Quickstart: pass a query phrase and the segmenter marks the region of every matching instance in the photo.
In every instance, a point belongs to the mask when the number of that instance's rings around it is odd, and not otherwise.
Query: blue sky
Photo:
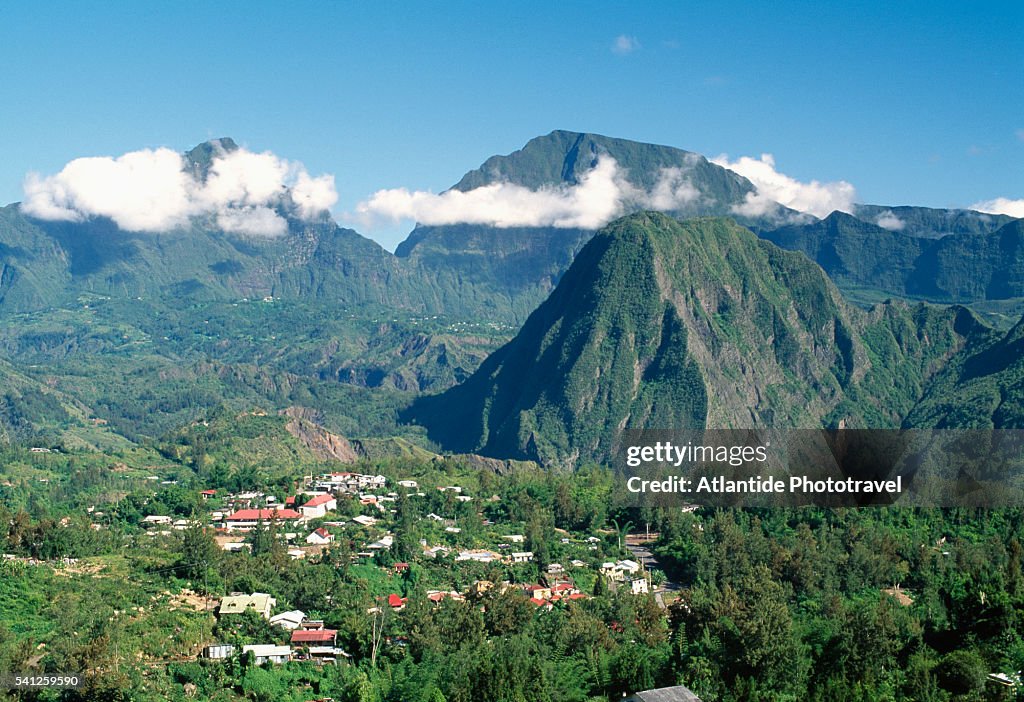
[[[310,172],[335,174],[339,216],[380,188],[445,189],[491,154],[512,152],[530,138],[558,128],[603,133],[734,158],[772,153],[778,169],[799,180],[849,181],[862,202],[958,207],[998,197],[1024,199],[1024,3],[847,3],[795,2],[778,4],[700,3],[519,3],[505,7],[489,3],[112,3],[0,6],[0,52],[5,95],[0,115],[0,202],[20,201],[26,172],[54,173],[76,156],[116,155],[149,146],[183,150],[210,137],[229,135],[250,148],[301,161]],[[368,232],[393,247],[401,226]]]

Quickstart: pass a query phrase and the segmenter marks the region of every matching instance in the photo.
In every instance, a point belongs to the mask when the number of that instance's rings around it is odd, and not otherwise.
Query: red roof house
[[[319,630],[296,630],[292,632],[291,641],[294,644],[329,644],[333,645],[337,634],[336,630],[321,629]]]
[[[230,530],[245,530],[254,528],[261,521],[265,522],[278,521],[295,521],[301,519],[302,515],[292,509],[244,509],[235,512],[225,518],[226,528]]]
[[[334,496],[327,494],[315,496],[301,506],[300,511],[306,516],[312,518],[324,517],[327,512],[337,508],[337,501]]]

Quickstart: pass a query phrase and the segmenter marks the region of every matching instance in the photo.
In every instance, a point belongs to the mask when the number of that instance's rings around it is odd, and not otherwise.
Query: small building
[[[289,662],[292,658],[292,649],[288,646],[282,646],[270,644],[259,644],[255,645],[247,645],[243,646],[243,654],[248,653],[252,653],[256,664],[261,665],[268,662],[278,664]]]
[[[631,593],[635,595],[642,594],[649,594],[649,585],[646,578],[636,578],[628,581]]]
[[[143,526],[147,527],[170,525],[173,523],[172,517],[163,515],[151,515],[144,518],[142,521]]]
[[[303,518],[299,512],[289,509],[244,509],[227,516],[225,520],[225,526],[228,531],[251,531],[262,523],[266,529],[273,523],[282,523],[293,526]]]
[[[359,515],[352,518],[352,521],[362,526],[372,526],[377,523],[377,519],[369,516],[363,515]]]
[[[987,680],[1005,687],[1014,688],[1020,687],[1022,683],[1021,676],[1021,671],[1011,674],[1001,673],[989,673],[987,676]]]
[[[215,644],[204,647],[202,651],[202,657],[213,660],[219,660],[228,658],[235,652],[235,646],[228,644]]]
[[[202,499],[207,500],[216,496],[216,489],[208,489],[206,490],[202,490],[200,493]]]
[[[306,614],[298,609],[275,615],[269,619],[269,623],[287,630],[294,630],[299,628],[305,620]]]
[[[525,585],[524,590],[529,597],[543,600],[549,600],[552,596],[552,588],[538,584]]]
[[[556,594],[565,597],[579,592],[574,583],[570,582],[559,582],[551,587],[551,591],[554,596]]]
[[[660,688],[637,692],[623,700],[623,702],[701,702],[694,692],[683,686],[674,686],[672,687]]]
[[[327,494],[323,494],[315,496],[300,507],[301,514],[309,519],[320,518],[325,516],[327,512],[332,511],[337,509],[337,501],[334,496]]]
[[[367,545],[367,548],[373,551],[389,550],[393,546],[394,538],[392,535],[385,535],[380,539]]]
[[[234,593],[223,598],[218,609],[218,615],[238,614],[251,609],[261,614],[265,619],[269,620],[271,611],[276,604],[276,599],[265,593],[253,593],[248,595],[239,593]]]
[[[334,646],[337,633],[337,630],[321,629],[300,629],[292,632],[291,641],[292,644],[303,645],[307,646],[316,645],[322,646],[327,645]]]
[[[321,527],[310,533],[305,539],[306,543],[314,545],[326,545],[334,542],[335,536]]]
[[[492,551],[479,549],[461,550],[456,557],[455,561],[473,561],[483,563],[489,563],[502,560],[500,554]]]
[[[533,552],[514,552],[511,554],[512,562],[515,563],[525,563],[532,562],[534,558]]]
[[[399,480],[397,484],[401,487],[405,488],[414,489],[418,488],[418,484],[417,481],[409,479]]]

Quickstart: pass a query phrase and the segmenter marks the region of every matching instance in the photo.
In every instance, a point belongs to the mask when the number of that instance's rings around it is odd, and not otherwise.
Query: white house
[[[640,570],[640,565],[636,561],[628,560],[621,560],[615,563],[615,567],[625,573],[634,574]]]
[[[379,540],[367,545],[367,548],[371,550],[389,550],[392,546],[395,538],[391,535],[385,535]]]
[[[334,542],[335,536],[321,527],[310,533],[305,539],[306,543],[314,545],[326,545]]]
[[[513,552],[511,556],[513,563],[523,563],[532,562],[534,557],[533,552]]]
[[[473,549],[469,550],[464,550],[459,552],[455,560],[458,561],[472,561],[484,563],[499,561],[501,558],[500,554],[487,550],[480,550]]]
[[[269,619],[269,623],[280,627],[287,630],[294,630],[301,626],[306,617],[305,613],[299,610],[293,610],[273,616]]]
[[[629,581],[631,593],[635,595],[642,594],[647,594],[649,591],[648,581],[644,578],[637,578]]]
[[[302,515],[309,519],[324,517],[326,513],[337,509],[337,501],[334,496],[327,494],[323,494],[315,496],[299,508]]]
[[[269,661],[276,664],[284,663],[290,661],[292,657],[292,650],[290,646],[281,646],[270,644],[259,644],[257,645],[247,645],[243,646],[243,654],[251,652],[255,659],[256,665],[261,665]]]

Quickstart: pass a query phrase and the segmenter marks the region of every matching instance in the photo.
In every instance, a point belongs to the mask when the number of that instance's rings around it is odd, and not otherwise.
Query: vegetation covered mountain
[[[1012,329],[994,343],[959,357],[945,369],[931,385],[927,394],[907,419],[908,424],[915,426],[930,426],[942,428],[1005,428],[1024,429],[1024,319],[1021,319]]]
[[[1024,221],[1010,219],[993,231],[976,230],[950,234],[936,240],[900,231],[891,231],[841,212],[835,212],[823,220],[807,224],[791,225],[761,234],[764,238],[784,248],[802,252],[821,266],[841,288],[870,288],[891,294],[939,302],[957,302],[962,303],[1024,297]]]
[[[527,320],[517,337],[489,357],[468,381],[442,394],[417,400],[408,414],[445,447],[504,457],[532,458],[548,463],[607,458],[623,428],[710,428],[851,426],[899,427],[943,365],[969,346],[990,343],[994,333],[965,309],[889,304],[866,312],[847,303],[821,270],[800,254],[785,252],[725,218],[681,222],[660,214],[641,213],[610,224],[585,246],[548,300]]]

